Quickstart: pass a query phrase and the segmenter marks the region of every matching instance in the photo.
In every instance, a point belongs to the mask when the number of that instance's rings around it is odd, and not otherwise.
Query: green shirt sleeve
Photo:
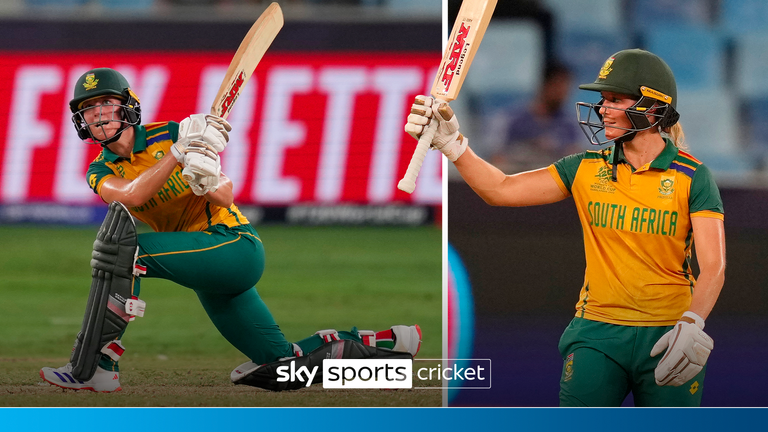
[[[723,205],[719,190],[710,171],[704,164],[698,166],[692,179],[689,201],[690,213],[707,210],[719,213],[724,214]]]
[[[98,194],[97,187],[101,182],[103,178],[109,175],[115,175],[111,168],[106,165],[106,161],[101,153],[93,162],[91,162],[87,171],[86,175],[89,185],[94,192],[94,193]]]
[[[575,177],[580,165],[586,154],[587,151],[567,156],[555,162],[554,165],[562,181],[569,192],[573,192],[571,190]]]
[[[171,137],[171,141],[175,142],[178,140],[179,124],[179,123],[173,121],[169,121],[167,126]]]

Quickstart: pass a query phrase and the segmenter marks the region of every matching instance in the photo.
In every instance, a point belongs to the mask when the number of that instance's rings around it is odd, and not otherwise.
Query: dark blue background
[[[562,361],[557,349],[559,338],[574,315],[585,267],[582,234],[572,198],[552,205],[524,208],[499,208],[488,206],[463,183],[449,184],[449,241],[459,254],[466,267],[475,305],[475,338],[473,358],[491,358],[493,362],[492,386],[490,390],[463,390],[451,401],[451,406],[487,406],[536,407],[557,406]],[[721,193],[725,208],[727,263],[725,286],[713,311],[707,320],[706,331],[714,340],[716,346],[709,358],[701,405],[709,407],[768,407],[768,350],[766,332],[768,321],[768,231],[768,191],[722,189]],[[624,406],[634,406],[630,395]]]

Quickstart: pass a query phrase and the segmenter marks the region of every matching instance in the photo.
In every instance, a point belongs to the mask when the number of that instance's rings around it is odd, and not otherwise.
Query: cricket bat
[[[232,59],[221,85],[217,93],[211,108],[211,113],[226,119],[245,85],[250,78],[258,64],[284,24],[282,11],[278,3],[272,2],[249,30]]]
[[[498,0],[464,0],[461,5],[431,90],[431,95],[437,99],[436,103],[448,102],[455,100],[460,90],[472,61],[481,42]],[[405,174],[398,184],[399,189],[411,194],[415,188],[415,182],[437,128],[437,122],[433,117],[428,126],[420,138]]]

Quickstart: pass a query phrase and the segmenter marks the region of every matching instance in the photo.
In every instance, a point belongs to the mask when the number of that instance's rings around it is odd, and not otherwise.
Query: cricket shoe
[[[261,366],[251,361],[249,361],[240,365],[232,371],[230,376],[231,380],[234,384],[238,384],[240,380],[246,377],[254,371]]]
[[[397,325],[391,327],[394,344],[393,351],[409,352],[414,358],[420,349],[422,334],[420,327],[417,325],[411,326]]]
[[[119,381],[119,372],[111,372],[101,368],[97,367],[95,374],[90,380],[86,381],[77,380],[72,374],[72,367],[70,362],[66,365],[59,368],[53,368],[45,367],[40,370],[40,375],[43,380],[49,383],[62,388],[76,390],[88,390],[96,392],[114,392],[122,390]]]
[[[230,377],[232,382],[236,384],[241,380],[250,374],[254,371],[261,366],[251,361],[249,361],[240,365],[231,372]],[[277,360],[283,360],[295,357],[302,357],[304,354],[298,344],[294,343],[293,342],[292,346],[294,353],[294,357],[285,357]]]

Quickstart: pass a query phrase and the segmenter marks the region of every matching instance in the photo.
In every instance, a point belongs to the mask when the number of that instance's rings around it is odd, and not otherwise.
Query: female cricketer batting
[[[476,155],[468,146],[468,139],[460,133],[458,121],[448,105],[423,96],[417,97],[404,129],[418,138],[433,115],[439,124],[432,145],[448,156],[469,186],[490,205],[515,207],[553,203],[573,196],[583,231],[586,260],[585,275],[574,318],[564,332],[558,346],[564,361],[560,384],[560,406],[620,406],[631,391],[637,406],[700,406],[706,362],[714,341],[703,331],[705,320],[714,306],[724,283],[725,251],[722,201],[709,169],[682,148],[683,132],[678,122],[676,84],[672,71],[661,58],[645,50],[629,49],[614,54],[603,64],[595,81],[579,88],[601,93],[599,103],[579,103],[578,122],[593,145],[614,144],[599,151],[587,151],[566,157],[545,168],[508,176]],[[696,280],[692,274],[690,262],[694,238],[700,272]]]
[[[224,337],[252,361],[245,365],[259,365],[307,353],[332,340],[349,339],[416,354],[420,345],[421,332],[418,326],[395,326],[383,332],[362,331],[340,332],[325,330],[294,344],[287,341],[254,286],[260,278],[264,269],[265,252],[259,235],[233,202],[232,182],[221,171],[218,153],[226,146],[231,126],[223,119],[212,115],[196,114],[181,121],[140,124],[140,104],[125,78],[112,68],[98,68],[86,72],[77,80],[70,106],[79,138],[100,144],[104,148],[86,172],[89,185],[106,203],[119,202],[135,218],[147,224],[156,232],[137,234],[138,251],[135,268],[147,278],[164,278],[194,290],[211,320]],[[73,376],[72,362],[60,368],[43,368],[39,373],[46,382],[65,388],[109,392],[120,390],[118,360],[123,350],[120,338],[101,349],[93,377],[85,380]],[[135,276],[129,296],[138,299],[140,278]],[[233,372],[233,382],[239,372],[248,368],[241,367]],[[95,305],[92,319],[100,319]],[[79,334],[77,343],[85,343]],[[115,303],[110,297],[109,309]]]

